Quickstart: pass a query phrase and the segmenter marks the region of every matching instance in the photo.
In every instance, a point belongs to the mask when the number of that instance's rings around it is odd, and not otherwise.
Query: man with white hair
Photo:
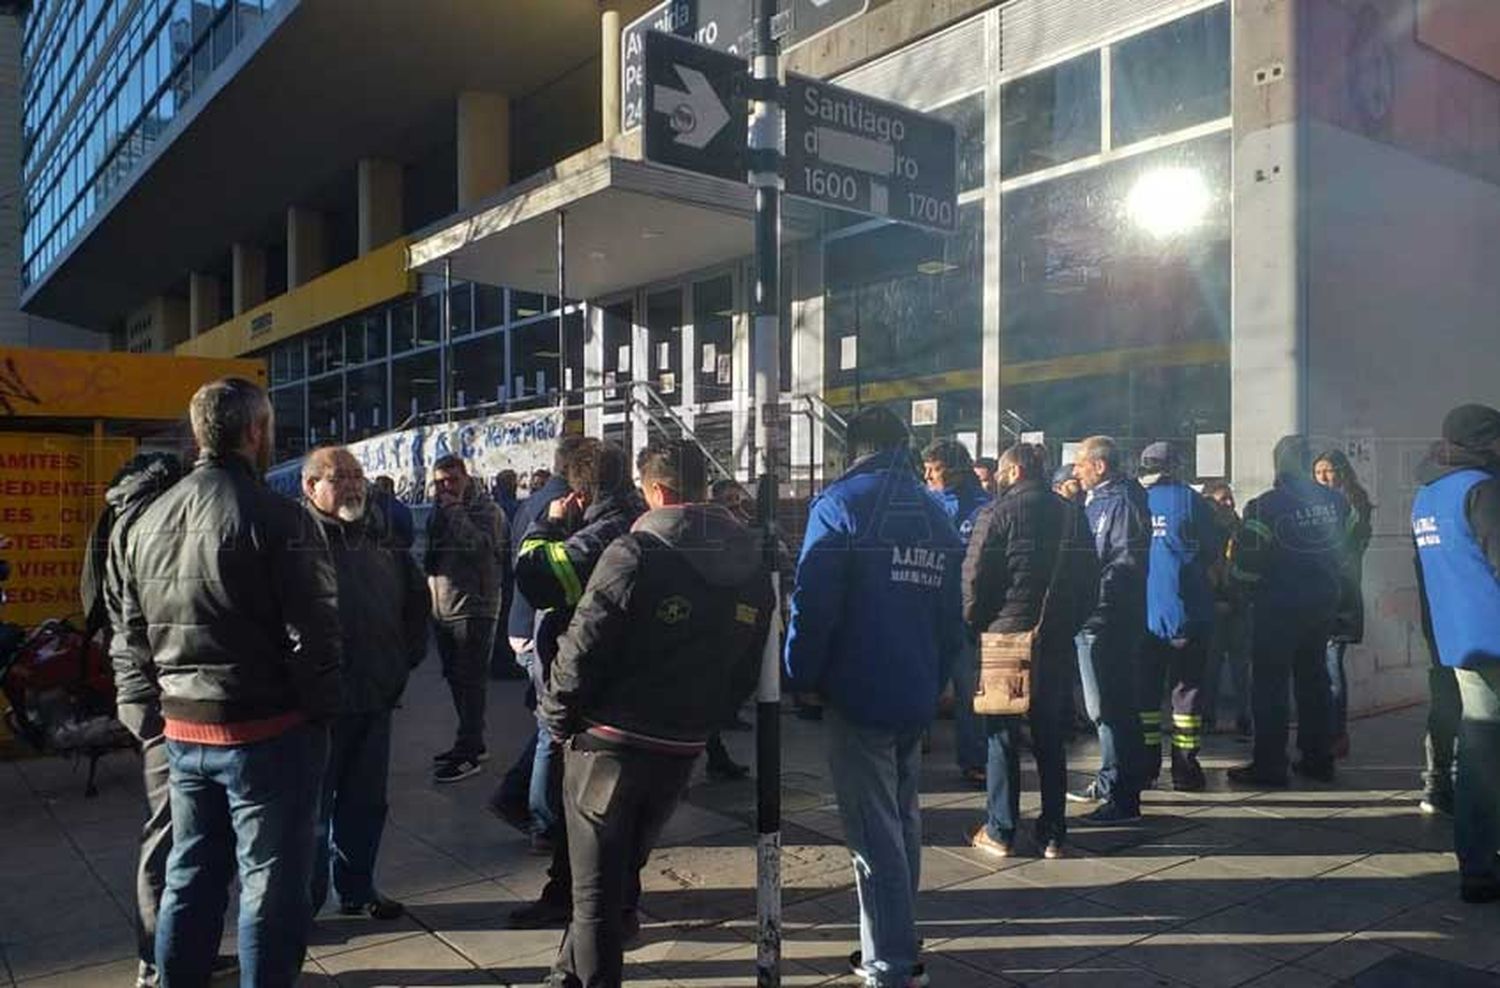
[[[343,703],[331,726],[329,758],[324,780],[311,891],[314,916],[326,901],[331,880],[342,913],[393,921],[405,912],[401,904],[378,894],[374,881],[375,862],[386,818],[392,711],[405,689],[408,673],[424,658],[430,597],[426,581],[392,525],[372,499],[359,462],[345,447],[316,448],[302,464],[302,489],[307,508],[326,538],[337,575],[339,620],[343,643]]]

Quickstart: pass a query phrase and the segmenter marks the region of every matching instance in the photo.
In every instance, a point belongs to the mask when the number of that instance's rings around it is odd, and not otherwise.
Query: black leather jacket
[[[341,642],[334,567],[321,531],[304,509],[268,488],[242,457],[203,456],[188,475],[154,501],[131,526],[125,549],[120,614],[111,651],[117,664],[128,661],[159,685],[165,717],[197,723],[229,724],[300,711],[317,721],[338,712],[341,700]]]

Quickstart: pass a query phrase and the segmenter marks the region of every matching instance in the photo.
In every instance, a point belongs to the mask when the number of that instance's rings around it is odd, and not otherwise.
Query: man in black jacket
[[[772,587],[757,538],[721,507],[701,504],[706,495],[705,460],[696,446],[676,441],[656,448],[645,460],[640,477],[651,512],[605,551],[561,640],[541,707],[553,736],[566,740],[564,792],[575,908],[549,982],[557,988],[619,986],[623,964],[621,913],[639,887],[639,874],[689,778],[695,756],[704,750],[707,738],[755,685],[773,607]]]
[[[409,672],[426,653],[426,625],[431,603],[426,580],[370,494],[359,461],[343,447],[322,447],[309,454],[302,467],[302,487],[307,506],[328,542],[337,574],[339,613],[343,642],[343,706],[333,725],[317,838],[318,856],[311,884],[313,913],[318,913],[327,897],[330,879],[344,915],[366,914],[379,920],[393,920],[405,913],[402,904],[379,895],[373,882],[376,858],[386,818],[392,711],[405,689]]]
[[[327,723],[341,707],[341,648],[335,572],[321,533],[305,511],[272,491],[259,479],[271,449],[272,413],[266,393],[248,380],[228,378],[205,385],[192,397],[190,420],[202,455],[190,474],[153,502],[130,528],[123,557],[119,615],[111,650],[115,664],[136,670],[159,687],[170,770],[173,841],[158,921],[156,959],[161,988],[208,983],[237,861],[240,866],[239,951],[244,985],[291,985],[302,968],[309,920],[315,822],[328,741]]]
[[[1061,857],[1066,828],[1066,733],[1071,713],[1075,635],[1090,611],[1097,578],[1097,566],[1089,530],[1081,508],[1048,490],[1044,448],[1020,443],[1007,450],[998,461],[998,499],[978,514],[965,559],[962,582],[965,620],[973,634],[1039,631],[1037,658],[1032,670],[1032,699],[1028,717],[1043,803],[1036,827],[1036,841],[1047,859]],[[987,820],[970,839],[973,847],[997,857],[1010,856],[1019,822],[1021,717],[988,717]]]
[[[137,922],[139,965],[137,983],[142,988],[156,986],[155,941],[158,909],[165,884],[167,859],[171,846],[169,769],[158,688],[152,679],[123,653],[112,655],[118,720],[136,737],[142,751],[144,792],[149,816],[142,830],[137,872]],[[180,479],[184,471],[178,458],[170,453],[139,454],[122,467],[105,493],[106,509],[100,516],[90,540],[90,555],[81,584],[86,613],[93,615],[101,600],[108,627],[120,627],[124,551],[130,528],[148,505]],[[232,958],[221,958],[216,966],[229,968]],[[100,551],[106,557],[102,568],[97,561]]]
[[[568,625],[590,577],[607,547],[627,532],[645,508],[628,480],[628,457],[614,444],[590,439],[572,449],[564,465],[569,494],[550,503],[545,514],[533,523],[523,539],[516,563],[517,588],[537,612],[533,677],[539,695],[545,692],[548,674],[557,653],[558,641]],[[559,743],[549,733],[537,741],[549,749],[538,761],[548,767],[546,775],[533,779],[547,786],[543,800],[532,799],[533,850],[553,855],[548,881],[537,902],[514,911],[510,917],[511,928],[536,928],[565,922],[573,909],[565,823],[559,816],[561,808],[562,755]]]
[[[435,782],[452,783],[477,774],[488,755],[484,737],[489,664],[510,561],[507,518],[470,477],[463,459],[452,454],[439,457],[433,465],[433,509],[427,525],[428,545],[424,561],[431,587],[434,636],[459,722],[453,747],[433,757]]]

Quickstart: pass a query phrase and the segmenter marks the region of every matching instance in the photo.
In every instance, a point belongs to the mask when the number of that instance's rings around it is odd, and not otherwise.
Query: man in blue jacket
[[[1419,468],[1412,517],[1424,621],[1439,663],[1453,671],[1462,702],[1454,799],[1454,843],[1460,871],[1460,898],[1469,903],[1500,901],[1500,769],[1500,477],[1500,411],[1481,405],[1465,405],[1452,410],[1443,422],[1443,439]]]
[[[927,446],[922,455],[925,482],[957,529],[961,542],[967,548],[979,512],[994,500],[981,486],[968,450],[956,440],[938,440]],[[958,768],[965,781],[977,789],[986,785],[987,746],[984,720],[974,713],[972,700],[976,686],[978,656],[976,640],[966,634],[963,646],[953,660],[952,677],[954,692],[955,753]]]
[[[1162,706],[1164,683],[1171,683],[1171,767],[1174,789],[1197,793],[1207,786],[1198,758],[1203,718],[1200,696],[1213,624],[1213,594],[1209,582],[1208,567],[1223,551],[1209,503],[1181,479],[1178,453],[1166,442],[1155,442],[1142,451],[1139,478],[1146,489],[1152,529],[1147,584],[1147,631],[1141,655],[1140,715],[1145,748],[1148,786],[1159,776],[1162,757]]]
[[[1080,821],[1087,824],[1107,825],[1134,822],[1140,819],[1140,794],[1144,781],[1144,753],[1138,709],[1139,655],[1146,622],[1146,589],[1150,534],[1146,495],[1139,483],[1123,474],[1119,447],[1109,437],[1095,436],[1082,441],[1074,466],[1076,476],[1087,495],[1085,511],[1094,535],[1100,566],[1100,582],[1095,607],[1078,638],[1079,665],[1088,717],[1096,724],[1102,765],[1093,784],[1080,797],[1102,804]]]
[[[1326,660],[1326,642],[1343,589],[1342,557],[1350,508],[1342,494],[1317,484],[1311,477],[1311,451],[1305,436],[1284,436],[1273,451],[1276,474],[1273,489],[1247,503],[1231,563],[1231,579],[1248,589],[1252,610],[1251,654],[1254,739],[1252,762],[1228,771],[1229,781],[1242,785],[1284,787],[1288,781],[1286,747],[1289,733],[1288,680],[1295,680],[1300,760],[1291,767],[1301,775],[1319,781],[1332,781],[1335,765],[1331,751],[1331,700]]]
[[[951,661],[963,644],[960,575],[962,548],[953,526],[918,478],[905,424],[887,409],[871,408],[852,419],[848,430],[849,470],[813,502],[792,595],[785,664],[792,691],[821,694],[827,710],[830,769],[846,837],[854,862],[860,905],[861,948],[850,962],[872,988],[904,988],[922,982],[914,911],[920,871],[921,823],[918,796],[921,736],[933,719]]]

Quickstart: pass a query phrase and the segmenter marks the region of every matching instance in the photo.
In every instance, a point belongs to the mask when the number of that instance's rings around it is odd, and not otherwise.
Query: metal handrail
[[[644,390],[649,399],[655,402],[663,416],[674,425],[683,437],[693,443],[701,452],[712,469],[717,475],[716,479],[735,479],[733,472],[725,468],[705,445],[663,398],[658,388],[649,381],[632,381],[627,383],[632,391],[632,403],[638,407],[647,415],[648,419],[652,417],[650,401],[640,402],[635,399],[634,392],[638,390]]]

